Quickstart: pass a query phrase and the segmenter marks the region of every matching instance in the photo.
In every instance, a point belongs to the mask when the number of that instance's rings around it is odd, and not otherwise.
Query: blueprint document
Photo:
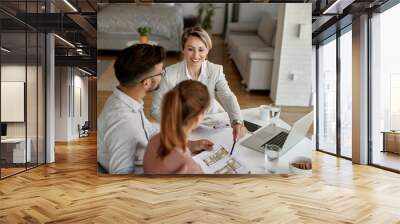
[[[211,151],[204,151],[197,155],[192,158],[200,165],[202,169],[205,174],[246,174],[250,173],[248,168],[247,168],[241,163],[236,159],[234,155],[232,156],[229,155],[229,151],[226,147],[219,145],[221,144],[214,143],[213,150]]]

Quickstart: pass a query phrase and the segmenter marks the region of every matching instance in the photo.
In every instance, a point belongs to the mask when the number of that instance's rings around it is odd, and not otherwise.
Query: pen
[[[236,141],[235,139],[232,147],[232,148],[230,152],[230,155],[232,155],[234,149],[235,143],[236,145]]]

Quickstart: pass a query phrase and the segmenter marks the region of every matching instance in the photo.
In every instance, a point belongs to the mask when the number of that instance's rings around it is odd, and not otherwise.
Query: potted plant
[[[143,43],[147,43],[148,41],[148,35],[151,31],[151,28],[146,26],[141,26],[143,27],[140,27],[136,30],[138,31],[140,35],[139,42],[143,44]]]
[[[200,22],[200,26],[210,34],[211,34],[212,26],[212,22],[213,22],[212,18],[214,14],[214,7],[212,3],[200,3],[198,6],[198,21]]]

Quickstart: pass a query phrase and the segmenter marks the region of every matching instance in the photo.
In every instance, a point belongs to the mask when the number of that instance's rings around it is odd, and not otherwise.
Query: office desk
[[[26,149],[26,155],[25,152],[25,138],[7,138],[1,140],[2,159],[5,159],[6,163],[25,163],[25,159],[27,158],[27,162],[31,162],[31,145],[32,143],[30,138],[26,138],[28,143]]]
[[[239,143],[253,134],[248,133],[248,134],[237,142],[233,153],[238,160],[244,165],[249,168],[252,174],[260,174],[271,173],[267,170],[272,170],[272,166],[276,174],[288,174],[292,173],[289,164],[296,158],[300,156],[304,157],[311,158],[313,147],[312,141],[306,137],[304,138],[281,157],[279,159],[275,164],[265,161],[264,153],[259,152],[248,148]],[[233,143],[232,130],[231,128],[214,129],[205,127],[200,127],[193,132],[191,136],[191,140],[208,139],[213,142],[218,142],[229,150],[231,149]],[[259,120],[258,112],[258,108],[254,108],[250,109],[241,110],[243,119],[262,126],[270,125],[270,121]],[[229,120],[227,113],[211,114],[210,117],[217,119]],[[290,125],[279,119],[276,120],[276,125],[286,129],[290,129]]]

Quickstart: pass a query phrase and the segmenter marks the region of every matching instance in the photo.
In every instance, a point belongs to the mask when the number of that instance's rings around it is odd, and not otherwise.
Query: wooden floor
[[[372,223],[400,223],[400,175],[369,166],[354,165],[349,161],[318,152],[313,152],[313,173],[308,176],[263,175],[241,176],[186,176],[182,177],[164,176],[98,176],[96,170],[96,136],[92,136],[77,141],[66,143],[57,143],[56,148],[56,163],[42,166],[0,181],[0,223],[176,223]],[[229,75],[228,79],[233,90],[237,94],[243,108],[270,102],[268,97],[263,93],[247,93],[241,88],[237,77]],[[283,119],[291,123],[310,108],[284,108]],[[225,73],[234,74],[227,71],[236,68],[227,66]],[[227,58],[221,57],[225,62],[224,67],[230,63]]]
[[[25,167],[18,167],[14,168],[6,167],[7,168],[3,167],[1,169],[1,178],[3,178],[17,173],[22,172],[26,170]]]
[[[38,167],[21,174],[0,181],[0,223],[172,223],[374,223],[400,223],[400,175],[369,166],[352,165],[350,161],[337,158],[323,153],[315,152],[313,158],[313,174],[308,176],[237,176],[233,177],[199,176],[171,177],[96,176],[96,137],[92,136],[74,142],[56,145],[56,163]]]
[[[38,165],[36,163],[32,164],[29,164],[28,162],[27,167],[25,167],[25,164],[18,164],[18,167],[2,167],[1,170],[1,178],[5,178],[5,177],[9,176],[22,172],[26,171],[25,170],[34,168]]]

